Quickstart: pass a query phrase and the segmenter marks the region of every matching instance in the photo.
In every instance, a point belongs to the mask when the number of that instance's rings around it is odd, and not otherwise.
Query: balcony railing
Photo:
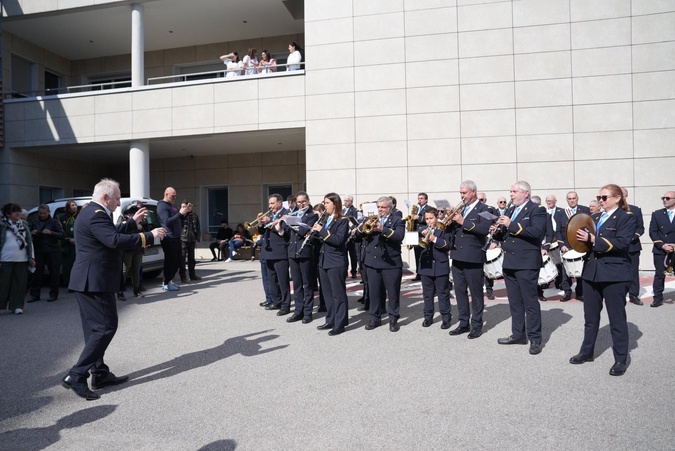
[[[250,74],[245,73],[248,69],[224,70],[201,72],[148,78],[146,85],[150,85],[156,83],[168,83],[183,82],[206,79],[221,78],[231,81],[243,78],[252,77],[262,77],[284,75],[288,75],[292,73],[304,73],[304,69],[296,70],[286,70],[289,64],[280,64],[275,66],[276,71],[265,71],[263,68],[259,73],[256,68],[256,73]],[[304,67],[304,62],[291,64],[296,66],[299,65]],[[279,71],[279,68],[284,69]]]

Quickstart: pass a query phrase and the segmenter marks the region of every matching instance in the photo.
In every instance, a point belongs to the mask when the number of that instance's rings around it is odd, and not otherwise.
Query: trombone
[[[245,221],[244,226],[247,230],[251,230],[260,226],[262,218],[269,216],[273,209],[269,209],[267,212],[263,213],[259,213],[256,219],[250,222],[246,222]]]

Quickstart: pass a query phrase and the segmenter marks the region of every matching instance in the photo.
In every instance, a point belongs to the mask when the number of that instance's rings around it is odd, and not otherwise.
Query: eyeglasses
[[[665,201],[670,201],[672,198],[673,200],[673,198],[666,196],[660,198],[662,199],[660,200]]]
[[[506,201],[499,201],[498,203],[502,204],[506,204]]]
[[[482,203],[486,202],[486,199],[482,198],[477,199],[481,202],[484,202]]]
[[[614,197],[616,196],[611,196],[603,195],[601,196],[596,196],[597,201],[607,201],[609,197],[610,198]]]

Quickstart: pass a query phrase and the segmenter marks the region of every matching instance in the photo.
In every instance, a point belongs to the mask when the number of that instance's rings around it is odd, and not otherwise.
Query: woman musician
[[[317,234],[317,238],[322,242],[318,264],[321,289],[326,303],[327,311],[325,323],[316,328],[320,330],[330,329],[329,335],[333,336],[343,333],[348,323],[348,307],[345,280],[347,276],[348,262],[346,242],[349,234],[349,220],[343,216],[341,197],[335,193],[328,193],[324,198],[324,206],[326,210],[326,216],[324,224],[317,222],[313,227],[313,231]]]
[[[422,248],[417,266],[417,273],[420,277],[423,291],[424,307],[424,320],[421,326],[428,327],[432,325],[434,313],[434,297],[438,295],[439,309],[442,319],[442,329],[449,329],[451,321],[451,311],[449,281],[449,275],[450,271],[448,254],[450,244],[444,231],[438,227],[438,210],[427,205],[424,211],[424,217],[426,224],[426,228],[422,229],[423,241],[427,245]]]
[[[579,241],[591,243],[593,249],[584,256],[584,265],[581,276],[584,290],[584,315],[585,321],[583,342],[579,353],[570,359],[570,364],[580,364],[593,361],[595,344],[598,332],[603,299],[607,308],[613,344],[613,351],[615,362],[609,373],[614,376],[620,376],[626,373],[629,341],[625,307],[631,276],[631,267],[628,249],[637,227],[637,220],[630,210],[620,187],[614,184],[604,185],[597,198],[605,213],[597,213],[592,216],[595,223],[595,234],[581,228],[577,229],[576,236]]]

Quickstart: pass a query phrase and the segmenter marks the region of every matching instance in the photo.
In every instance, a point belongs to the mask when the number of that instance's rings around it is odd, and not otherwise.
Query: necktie
[[[550,211],[549,209],[549,214],[551,215],[551,219],[554,232],[556,229],[556,225],[557,225],[554,217],[555,209],[551,209]]]
[[[380,221],[381,221],[381,224],[383,227],[386,221],[386,217],[382,217]]]
[[[600,228],[608,218],[610,216],[605,212],[604,212],[601,217],[599,221],[598,220],[597,229],[599,230]]]
[[[675,210],[669,210],[668,213],[671,224],[672,223],[675,216]]]
[[[521,209],[521,208],[519,205],[514,211],[511,217],[512,222],[518,215]]]
[[[463,217],[466,218],[469,212],[471,207],[469,206],[468,205],[465,209],[464,214],[463,212]]]
[[[576,207],[572,209],[571,208],[571,213],[572,215],[576,214],[576,209],[577,211]]]
[[[329,226],[333,219],[333,218],[331,215],[326,222],[324,226],[324,229],[328,229]]]
[[[346,206],[344,209],[343,207],[343,214],[345,214],[346,216],[347,210]]]

